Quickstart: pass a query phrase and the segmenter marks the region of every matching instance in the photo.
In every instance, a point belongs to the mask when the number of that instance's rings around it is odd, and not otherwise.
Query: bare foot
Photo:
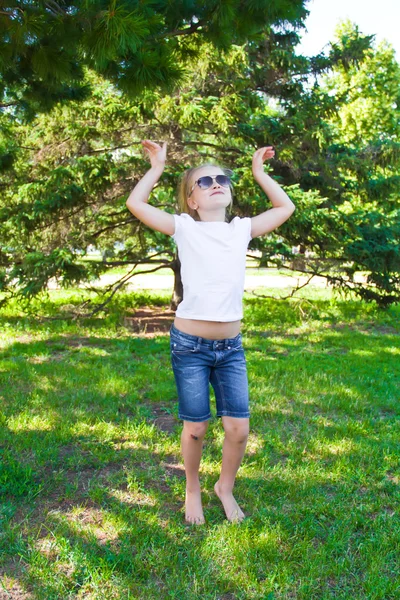
[[[213,488],[215,492],[221,501],[222,503],[228,520],[234,522],[240,522],[246,517],[240,508],[231,492],[229,493],[223,493],[220,488],[218,480]]]
[[[202,506],[201,499],[201,491],[194,492],[190,492],[186,489],[185,514],[185,519],[187,523],[194,524],[204,524],[205,522]]]

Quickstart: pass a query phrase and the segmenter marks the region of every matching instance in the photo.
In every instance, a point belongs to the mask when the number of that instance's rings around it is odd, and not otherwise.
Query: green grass
[[[101,317],[79,322],[68,319],[69,310],[88,292],[52,291],[47,302],[33,304],[36,316],[27,316],[14,304],[0,312],[0,574],[3,585],[0,597],[44,599],[222,599],[387,600],[400,598],[398,571],[400,548],[399,489],[400,306],[381,312],[373,305],[336,299],[328,293],[279,302],[246,296],[243,335],[249,375],[251,406],[251,431],[246,454],[238,475],[234,493],[248,518],[241,524],[228,523],[212,488],[219,475],[223,432],[220,421],[212,420],[205,439],[201,475],[206,526],[185,526],[183,508],[185,482],[180,453],[181,425],[177,417],[176,389],[170,365],[168,336],[143,337],[123,327],[123,313],[141,305],[167,305],[168,294],[121,294]]]

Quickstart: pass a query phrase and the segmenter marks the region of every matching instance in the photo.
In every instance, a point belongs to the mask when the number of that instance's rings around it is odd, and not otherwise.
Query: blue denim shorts
[[[246,361],[240,332],[236,337],[216,340],[212,340],[183,333],[172,324],[170,331],[170,338],[171,360],[178,393],[179,405],[179,418],[187,421],[198,422],[211,420],[209,388],[210,382],[214,390],[216,399],[217,417],[227,416],[239,418],[249,418],[249,399]]]

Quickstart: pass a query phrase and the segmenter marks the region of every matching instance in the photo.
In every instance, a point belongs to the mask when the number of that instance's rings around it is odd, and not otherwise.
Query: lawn
[[[33,304],[36,316],[23,314],[15,304],[0,311],[0,598],[50,600],[63,599],[298,600],[394,600],[400,598],[398,571],[400,555],[400,334],[400,306],[383,311],[361,302],[303,292],[301,298],[282,301],[245,296],[243,334],[249,376],[251,407],[250,435],[246,454],[236,480],[235,495],[247,518],[240,524],[229,523],[212,488],[219,475],[223,432],[220,421],[213,418],[205,438],[201,475],[206,524],[200,527],[185,525],[183,507],[185,481],[180,452],[181,425],[177,417],[176,389],[170,364],[168,331],[150,335],[126,328],[124,315],[136,306],[168,306],[168,293],[121,294],[96,318],[80,321],[69,318],[69,310],[90,292],[56,289],[43,304]],[[212,411],[215,416],[214,394],[211,390]]]

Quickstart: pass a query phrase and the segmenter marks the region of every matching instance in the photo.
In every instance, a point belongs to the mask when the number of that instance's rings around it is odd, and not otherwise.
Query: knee
[[[228,425],[224,424],[225,434],[230,440],[235,442],[239,444],[242,443],[246,443],[248,438],[249,432],[249,423],[241,423],[231,423]]]
[[[192,422],[184,421],[184,429],[186,434],[193,439],[198,438],[196,439],[201,439],[205,436],[208,426],[208,421],[202,422]]]

